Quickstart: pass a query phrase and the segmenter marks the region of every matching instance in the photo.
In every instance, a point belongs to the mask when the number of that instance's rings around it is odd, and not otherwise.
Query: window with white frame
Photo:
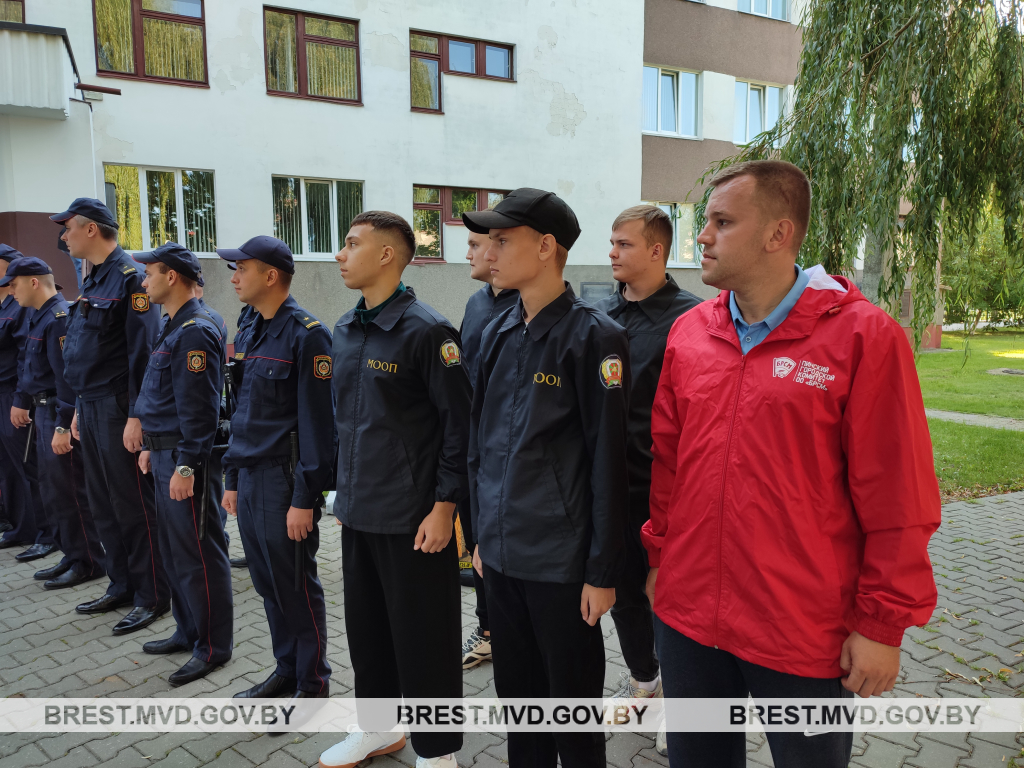
[[[137,251],[156,248],[170,240],[183,245],[195,253],[212,253],[217,246],[214,177],[213,171],[182,169],[153,168],[119,165],[104,165],[105,187],[112,189],[117,208],[115,212],[119,225],[119,243],[124,249]]]
[[[642,114],[643,118],[642,129],[645,132],[697,137],[697,73],[644,65],[643,70]]]
[[[332,256],[341,248],[353,218],[363,211],[363,183],[359,181],[332,180],[274,176],[272,180],[272,189],[274,224],[274,236],[284,241],[296,257],[315,259]]]
[[[750,142],[760,133],[774,128],[783,111],[784,106],[783,102],[784,88],[736,80],[735,88],[735,103],[734,144],[741,145]]]
[[[668,261],[669,266],[693,267],[700,266],[700,250],[696,242],[695,223],[695,205],[688,203],[676,203],[651,201],[645,204],[657,206],[668,214],[673,223],[673,242]]]
[[[738,10],[742,12],[768,17],[780,20],[789,20],[789,4],[788,0],[738,0]]]

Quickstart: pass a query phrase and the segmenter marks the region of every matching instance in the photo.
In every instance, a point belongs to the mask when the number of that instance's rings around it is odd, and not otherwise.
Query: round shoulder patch
[[[150,304],[149,294],[145,293],[134,293],[131,297],[131,304],[133,309],[139,312],[144,312],[149,310]]]
[[[622,385],[622,363],[619,355],[612,355],[605,358],[600,365],[600,374],[603,385],[607,388],[620,388]]]
[[[440,350],[440,356],[446,367],[451,367],[457,365],[461,365],[461,352],[455,341],[451,339],[448,339],[442,343]]]
[[[187,367],[190,372],[197,373],[204,371],[206,367],[206,352],[197,350],[188,352],[187,357]]]
[[[332,375],[332,358],[327,355],[318,355],[314,357],[314,373],[317,379],[330,379]]]

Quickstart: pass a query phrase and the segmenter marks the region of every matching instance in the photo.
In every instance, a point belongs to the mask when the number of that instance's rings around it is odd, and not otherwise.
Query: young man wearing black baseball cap
[[[491,244],[486,256],[496,288],[520,290],[519,301],[487,327],[480,350],[470,430],[469,471],[476,563],[484,578],[491,627],[495,684],[499,698],[602,697],[606,662],[599,619],[614,603],[625,529],[628,489],[626,448],[629,378],[628,340],[624,330],[602,313],[577,299],[561,274],[580,229],[573,211],[553,193],[526,188],[515,190],[492,210],[462,214],[469,230],[489,234]],[[605,766],[605,741],[601,733],[512,733],[507,741],[510,766],[553,768],[559,757],[564,768]]]

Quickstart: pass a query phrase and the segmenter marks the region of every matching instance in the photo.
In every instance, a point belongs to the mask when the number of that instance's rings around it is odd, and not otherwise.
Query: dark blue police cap
[[[217,249],[217,254],[223,259],[232,262],[255,259],[293,275],[295,270],[293,255],[286,243],[274,237],[263,235],[252,238],[236,249]]]
[[[13,261],[17,259],[25,257],[21,252],[6,244],[0,242],[0,258],[9,262]]]
[[[186,277],[196,281],[199,286],[204,286],[201,266],[199,260],[193,253],[183,246],[172,241],[168,241],[151,252],[134,253],[133,257],[135,261],[143,264],[162,263],[171,269]]]
[[[10,284],[16,276],[29,276],[52,275],[52,270],[46,262],[39,258],[22,256],[12,261],[11,261],[3,278],[0,278],[0,287],[4,287]],[[56,290],[62,290],[62,286],[55,284]]]
[[[82,197],[75,199],[66,211],[49,217],[54,222],[63,223],[78,214],[97,223],[116,228],[120,225],[107,206],[98,199]]]

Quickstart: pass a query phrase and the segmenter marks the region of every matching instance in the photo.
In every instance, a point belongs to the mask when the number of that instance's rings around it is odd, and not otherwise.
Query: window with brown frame
[[[19,23],[25,23],[24,0],[0,0],[0,21]]]
[[[267,93],[274,95],[332,101],[351,104],[361,104],[361,93],[358,40],[358,22],[354,20],[302,13],[278,8],[264,7]]]
[[[413,31],[410,35],[411,79],[411,103],[413,111],[443,112],[440,73],[512,82],[514,71],[512,45]]]
[[[416,185],[413,189],[413,227],[416,244],[414,259],[418,261],[443,261],[443,228],[445,224],[462,224],[462,212],[489,210],[498,204],[508,192],[488,189],[437,187]]]
[[[98,75],[151,80],[187,85],[208,86],[206,53],[204,0],[93,0]]]

